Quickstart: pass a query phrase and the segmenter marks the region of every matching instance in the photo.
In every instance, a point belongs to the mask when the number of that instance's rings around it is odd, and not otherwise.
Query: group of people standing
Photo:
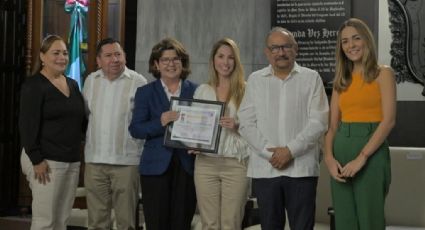
[[[147,230],[189,229],[197,205],[199,210],[203,229],[241,229],[248,192],[249,176],[258,202],[261,226],[265,230],[284,229],[287,214],[290,228],[296,230],[314,229],[316,189],[319,173],[321,138],[325,134],[324,159],[332,178],[331,187],[337,229],[385,229],[384,203],[390,182],[390,162],[388,145],[385,140],[395,122],[395,103],[396,99],[394,75],[390,67],[378,65],[374,41],[368,26],[358,18],[346,20],[339,30],[336,51],[336,70],[330,109],[321,78],[316,71],[298,65],[296,61],[298,46],[292,32],[280,27],[273,28],[266,36],[264,52],[269,62],[268,66],[251,74],[246,84],[237,44],[230,38],[222,38],[214,44],[209,60],[208,82],[199,86],[186,78],[191,74],[189,54],[181,43],[173,38],[163,39],[153,47],[149,61],[149,71],[156,79],[148,84],[144,77],[125,66],[125,53],[117,40],[105,39],[98,44],[96,58],[99,69],[87,77],[81,94],[76,83],[63,74],[69,60],[65,43],[59,36],[49,36],[43,42],[40,52],[40,67],[22,86],[19,125],[23,144],[22,168],[29,181],[33,197],[32,230],[49,229],[61,230],[66,228],[78,181],[80,144],[85,134],[85,184],[87,195],[89,229],[111,229],[111,210],[114,210],[118,229],[135,229],[135,214],[140,182]],[[166,125],[179,119],[179,112],[169,110],[171,96],[225,102],[225,112],[219,123],[222,127],[218,150],[216,154],[167,147],[163,145]]]

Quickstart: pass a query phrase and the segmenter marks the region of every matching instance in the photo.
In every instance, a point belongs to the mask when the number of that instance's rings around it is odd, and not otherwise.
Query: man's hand
[[[180,115],[178,112],[174,111],[168,111],[161,114],[161,125],[164,126],[165,126],[170,122],[178,120]]]
[[[269,162],[274,168],[281,170],[285,169],[291,162],[293,158],[288,147],[276,147],[272,148],[267,148],[268,151],[273,152],[273,154]]]

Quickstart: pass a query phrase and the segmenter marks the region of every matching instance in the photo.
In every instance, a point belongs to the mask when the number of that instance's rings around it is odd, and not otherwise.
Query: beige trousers
[[[230,230],[241,229],[241,226],[244,214],[244,208],[247,200],[248,186],[248,179],[246,175],[246,165],[234,158],[216,157],[211,157],[203,155],[197,155],[195,163],[195,175],[194,175],[196,191],[198,206],[200,213],[203,230]]]
[[[31,230],[66,230],[67,222],[74,202],[76,190],[78,183],[80,164],[80,162],[70,163],[47,160],[49,166],[51,171],[49,176],[50,178],[50,182],[44,185],[35,180],[33,166],[26,153],[22,150],[21,159],[21,164],[22,170],[28,181],[32,192],[32,215]]]
[[[85,186],[87,194],[88,216],[88,229],[104,230],[108,230],[112,228],[111,217],[111,210],[114,209],[117,227],[118,230],[131,230],[135,229],[135,222],[136,208],[138,200],[140,178],[139,180],[138,166],[128,166],[118,165],[100,164],[86,163],[85,168]]]

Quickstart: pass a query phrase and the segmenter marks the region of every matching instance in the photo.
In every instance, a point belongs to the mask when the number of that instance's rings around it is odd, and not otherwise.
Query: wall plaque
[[[344,21],[351,17],[351,0],[324,0],[320,1],[312,0],[271,0],[271,8],[272,26],[280,26],[289,30],[294,34],[299,46],[297,61],[300,65],[313,69],[319,72],[325,84],[331,82],[334,77],[335,67],[335,48],[338,29]]]
[[[395,70],[397,82],[405,82],[403,81],[414,82],[424,84],[425,78],[425,0],[388,0],[390,16],[390,27],[393,39],[391,45],[391,67]],[[425,96],[425,91],[421,93]]]

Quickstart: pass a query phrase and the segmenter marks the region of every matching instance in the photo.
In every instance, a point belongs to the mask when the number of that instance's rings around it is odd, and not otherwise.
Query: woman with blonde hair
[[[384,206],[386,195],[389,189],[391,177],[389,149],[386,139],[395,124],[396,110],[396,90],[393,70],[389,66],[378,65],[375,44],[371,31],[364,22],[358,19],[352,18],[343,23],[338,34],[336,50],[336,70],[330,110],[330,126],[325,139],[325,161],[332,178],[331,183],[333,204],[335,211],[336,229],[352,230],[374,230],[385,229]]]
[[[220,119],[221,131],[218,153],[214,154],[206,153],[198,153],[195,162],[195,184],[199,210],[203,229],[241,229],[241,226],[244,214],[244,208],[247,198],[248,179],[246,175],[246,163],[248,155],[248,145],[241,137],[238,132],[238,123],[237,112],[245,91],[244,71],[240,59],[239,48],[233,40],[229,38],[223,38],[214,44],[209,61],[209,80],[207,84],[201,84],[195,93],[194,98],[199,99],[225,102],[225,115]]]

